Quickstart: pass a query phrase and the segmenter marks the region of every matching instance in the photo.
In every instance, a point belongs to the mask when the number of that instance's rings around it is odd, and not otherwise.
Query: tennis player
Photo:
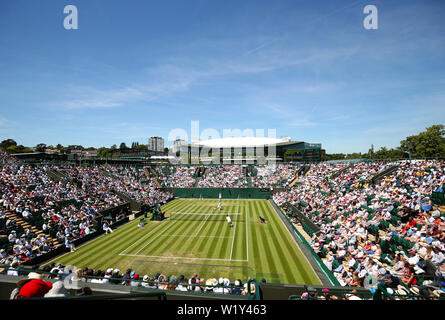
[[[232,227],[232,223],[231,219],[229,215],[228,216],[227,214],[226,219],[230,227]]]

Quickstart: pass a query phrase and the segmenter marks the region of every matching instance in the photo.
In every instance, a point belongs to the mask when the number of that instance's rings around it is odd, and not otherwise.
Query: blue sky
[[[424,130],[427,126],[445,123],[445,1],[304,1],[218,0],[156,1],[47,0],[43,1],[0,0],[0,139],[12,138],[22,145],[33,146],[42,142],[49,144],[78,144],[97,147],[136,141],[146,144],[148,137],[156,135],[168,139],[171,130],[178,128],[190,133],[191,120],[199,121],[200,131],[211,127],[222,135],[224,129],[257,130],[276,129],[277,136],[291,136],[293,140],[321,143],[328,153],[367,152],[372,143],[376,148],[397,146],[401,139]],[[79,15],[79,30],[63,29],[64,5],[75,4]],[[363,26],[363,7],[373,3],[378,9],[378,30],[366,30]]]

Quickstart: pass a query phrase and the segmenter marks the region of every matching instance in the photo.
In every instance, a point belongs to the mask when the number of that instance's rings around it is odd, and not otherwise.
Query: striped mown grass
[[[78,248],[75,252],[66,254],[53,260],[58,263],[73,265],[79,268],[85,267],[104,270],[110,267],[119,269],[124,272],[130,268],[141,274],[154,274],[158,273],[190,276],[197,272],[201,278],[217,277],[226,277],[232,280],[237,279],[245,280],[250,276],[260,280],[264,278],[270,283],[305,284],[317,285],[321,283],[307,260],[293,239],[268,200],[222,200],[222,210],[216,209],[219,200],[204,200],[178,199],[162,207],[169,219],[162,221],[149,221],[147,225],[141,228],[137,226],[139,219],[123,225],[110,234],[104,235]],[[231,216],[233,227],[229,226],[225,219],[226,213]],[[259,221],[259,216],[265,217],[267,223],[262,225]]]

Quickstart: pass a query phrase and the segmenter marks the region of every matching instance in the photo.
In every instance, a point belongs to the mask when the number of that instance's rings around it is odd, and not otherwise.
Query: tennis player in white
[[[231,219],[229,215],[227,215],[226,219],[230,227],[232,227],[232,223]]]

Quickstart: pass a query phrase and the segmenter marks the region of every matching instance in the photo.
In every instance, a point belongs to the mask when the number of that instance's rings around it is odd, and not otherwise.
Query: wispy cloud
[[[0,129],[3,130],[14,128],[18,126],[19,124],[18,122],[11,120],[1,115],[0,116]]]
[[[150,102],[179,93],[188,91],[192,86],[202,83],[208,83],[217,78],[271,72],[286,68],[290,68],[301,65],[311,65],[315,63],[331,62],[338,58],[349,57],[357,53],[358,47],[336,49],[320,52],[315,51],[310,53],[300,50],[293,51],[273,50],[266,50],[249,59],[225,60],[221,61],[217,59],[207,58],[197,63],[195,58],[188,60],[181,59],[174,63],[164,64],[154,68],[146,68],[138,77],[142,79],[136,83],[124,84],[120,88],[100,89],[93,85],[71,86],[64,90],[63,96],[50,105],[61,109],[110,108],[123,107],[134,102]],[[309,93],[319,93],[330,88],[325,85],[300,86],[289,89],[294,90],[299,90]]]
[[[109,108],[122,106],[127,102],[140,98],[142,96],[142,92],[137,89],[129,87],[120,89],[100,90],[93,87],[83,86],[77,87],[70,87],[63,101],[59,101],[53,104],[64,109],[100,108]]]
[[[20,123],[17,122],[9,119],[1,115],[0,116],[0,133],[5,136],[10,134],[11,138],[15,139],[15,134],[20,127]]]
[[[8,120],[5,118],[1,116],[0,117],[0,128],[4,128],[8,123]]]
[[[312,127],[317,126],[320,124],[318,123],[313,121],[306,117],[302,117],[304,118],[297,118],[290,121],[286,123],[287,126],[292,127]]]

